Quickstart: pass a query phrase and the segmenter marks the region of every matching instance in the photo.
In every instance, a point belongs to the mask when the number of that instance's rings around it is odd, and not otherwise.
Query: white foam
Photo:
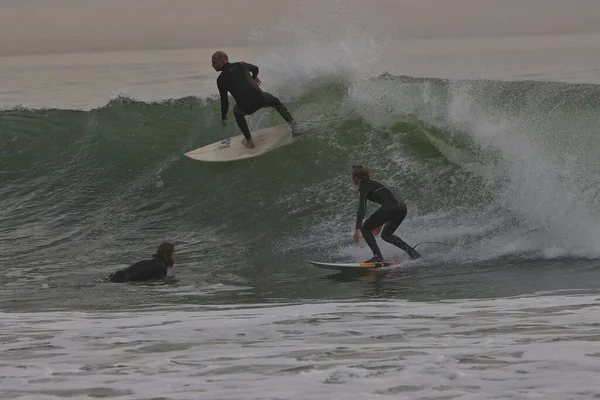
[[[596,323],[600,317],[600,308],[596,296],[557,294],[550,296],[426,303],[400,301],[328,303],[296,305],[259,305],[255,307],[226,306],[167,308],[144,312],[92,313],[72,312],[1,314],[0,397],[34,398],[36,394],[77,392],[83,396],[101,390],[127,398],[218,399],[260,399],[271,398],[302,399],[350,399],[388,397],[414,399],[438,398],[475,399],[565,398],[587,399],[598,393],[595,375],[599,372]]]

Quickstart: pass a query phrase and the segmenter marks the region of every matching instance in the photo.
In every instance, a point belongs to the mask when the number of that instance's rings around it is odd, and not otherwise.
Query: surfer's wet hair
[[[362,180],[366,180],[370,179],[370,172],[368,168],[363,164],[352,165],[352,176],[358,178]]]
[[[156,252],[153,257],[160,259],[165,265],[172,266],[174,263],[173,258],[173,254],[175,249],[174,245],[168,242],[164,242],[158,247]]]

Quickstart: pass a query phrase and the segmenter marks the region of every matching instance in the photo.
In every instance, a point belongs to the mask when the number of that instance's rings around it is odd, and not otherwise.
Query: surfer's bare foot
[[[243,139],[242,143],[248,148],[252,149],[256,147],[255,146],[252,139]]]

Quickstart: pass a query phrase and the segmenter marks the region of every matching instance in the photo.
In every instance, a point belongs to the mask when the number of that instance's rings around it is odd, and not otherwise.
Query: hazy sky
[[[58,52],[185,47],[209,47],[246,45],[252,29],[266,29],[272,25],[282,21],[322,32],[325,40],[329,31],[342,31],[355,22],[377,30],[383,25],[397,37],[431,37],[600,32],[600,0],[265,0],[4,0],[0,0],[0,55]]]

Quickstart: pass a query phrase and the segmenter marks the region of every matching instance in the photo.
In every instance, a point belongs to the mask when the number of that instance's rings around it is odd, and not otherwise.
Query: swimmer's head
[[[163,242],[158,248],[154,256],[154,257],[158,258],[165,263],[168,267],[172,267],[174,265],[174,261],[173,254],[175,249],[174,245],[168,242]]]
[[[360,165],[353,165],[352,168],[352,178],[355,185],[359,185],[361,181],[370,179],[370,173],[368,168],[363,164],[358,164]]]
[[[225,52],[221,51],[216,51],[212,56],[212,64],[213,68],[217,71],[221,71],[223,68],[228,62],[228,56]]]

